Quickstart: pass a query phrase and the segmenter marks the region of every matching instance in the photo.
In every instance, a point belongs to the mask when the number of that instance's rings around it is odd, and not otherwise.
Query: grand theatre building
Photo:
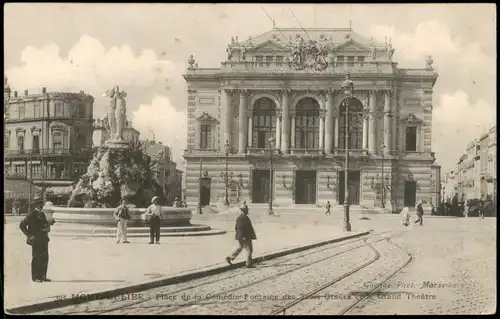
[[[349,157],[347,173],[350,204],[368,208],[380,206],[395,212],[420,200],[436,205],[439,201],[440,169],[431,150],[433,96],[433,88],[438,76],[433,69],[431,56],[422,62],[422,69],[401,69],[393,59],[394,50],[390,40],[378,43],[354,33],[351,28],[337,29],[275,29],[245,41],[238,41],[237,36],[228,46],[226,59],[219,68],[200,68],[191,55],[187,72],[183,75],[188,87],[188,145],[184,155],[186,162],[186,202],[191,205],[212,205],[224,201],[227,185],[229,202],[267,203],[272,196],[273,204],[280,207],[296,205],[324,206],[328,200],[334,206],[344,203],[345,155],[347,148]],[[353,94],[347,95],[342,85],[347,75],[354,84]],[[346,131],[348,140],[346,149]]]

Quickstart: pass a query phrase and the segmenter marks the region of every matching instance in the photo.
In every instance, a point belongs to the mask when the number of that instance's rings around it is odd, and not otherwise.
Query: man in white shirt
[[[120,243],[120,240],[123,239],[123,243],[130,243],[127,239],[127,223],[131,216],[130,217],[130,212],[127,206],[127,200],[126,198],[122,198],[120,206],[117,207],[114,213],[115,220],[117,221],[117,233],[116,237],[117,243]]]
[[[161,211],[162,207],[159,203],[159,198],[156,196],[152,198],[152,204],[147,209],[146,213],[146,217],[151,218],[149,223],[150,227],[150,240],[149,244],[153,244],[156,238],[156,244],[159,244],[161,219]]]

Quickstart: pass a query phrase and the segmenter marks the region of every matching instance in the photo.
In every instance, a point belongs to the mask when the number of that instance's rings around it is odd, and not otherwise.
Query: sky
[[[468,142],[496,123],[496,4],[188,4],[47,4],[7,3],[4,7],[5,72],[12,89],[20,91],[45,86],[50,91],[84,91],[95,96],[94,115],[103,118],[106,102],[102,93],[118,83],[128,94],[127,114],[141,134],[141,139],[154,138],[171,146],[174,158],[182,167],[182,154],[187,142],[187,92],[182,73],[186,71],[188,56],[192,53],[200,67],[218,67],[226,57],[225,49],[234,35],[244,40],[270,30],[274,19],[277,27],[332,28],[346,28],[350,22],[355,33],[381,41],[390,36],[395,50],[394,59],[401,68],[424,68],[426,55],[432,55],[439,77],[434,88],[433,108],[432,146],[443,172],[453,169]]]

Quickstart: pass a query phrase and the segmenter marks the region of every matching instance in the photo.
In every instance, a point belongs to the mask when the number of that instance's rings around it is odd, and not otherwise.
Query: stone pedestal
[[[113,140],[109,139],[111,140],[106,141],[104,145],[109,148],[128,148],[130,145],[130,143],[124,140]]]

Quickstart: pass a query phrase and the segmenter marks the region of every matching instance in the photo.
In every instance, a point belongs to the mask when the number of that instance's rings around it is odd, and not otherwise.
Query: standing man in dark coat
[[[421,226],[423,223],[423,217],[424,211],[422,207],[422,202],[419,201],[416,208],[417,214],[418,219],[415,222],[415,224],[419,222]]]
[[[50,227],[45,215],[41,210],[42,204],[42,199],[37,197],[33,200],[32,205],[34,208],[20,223],[20,229],[27,237],[27,244],[32,246],[32,253],[31,272],[32,280],[35,282],[47,282],[51,280],[47,278],[47,272],[49,257],[48,244],[50,240],[48,234],[50,230]]]
[[[239,246],[231,256],[225,258],[230,265],[232,262],[239,254],[244,248],[247,253],[246,268],[254,268],[252,261],[252,257],[253,249],[252,240],[255,240],[256,238],[255,232],[250,219],[248,216],[249,211],[245,201],[240,209],[241,212],[236,221],[235,230],[236,231],[235,238],[238,242]]]

